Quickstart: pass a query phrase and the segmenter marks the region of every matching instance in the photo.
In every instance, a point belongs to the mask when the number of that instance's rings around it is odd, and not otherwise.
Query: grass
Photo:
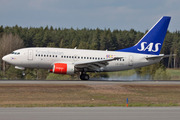
[[[45,85],[38,85],[34,84],[30,85],[15,84],[11,85],[7,84],[0,84],[0,107],[92,107],[99,106],[97,107],[108,106],[126,106],[126,98],[129,98],[129,107],[142,106],[180,106],[180,85],[119,85],[121,84],[115,85]]]
[[[165,69],[170,73],[171,77],[171,80],[180,80],[180,69],[173,69],[167,68],[169,69]]]
[[[132,69],[130,70],[121,71],[115,72],[108,72],[109,76],[113,78],[115,75],[115,78],[123,77],[122,78],[125,76],[127,76],[127,79],[129,79],[128,76],[134,75],[136,73],[134,69]],[[174,69],[168,68],[166,69],[169,74],[170,74],[171,78],[171,80],[180,80],[180,69]],[[143,81],[143,76],[142,79]]]

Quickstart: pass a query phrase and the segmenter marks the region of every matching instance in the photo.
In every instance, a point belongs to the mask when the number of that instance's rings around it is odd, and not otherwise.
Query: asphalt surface
[[[47,107],[49,108],[45,107],[37,108],[39,107],[36,107],[32,108],[0,108],[0,120],[52,120],[104,120],[179,120],[180,118],[180,107],[53,107],[55,108]],[[118,84],[148,84],[171,85],[180,84],[180,81],[61,81],[33,80],[34,81],[26,80],[0,80],[0,84],[84,84],[91,85],[96,84],[94,85],[101,84],[109,85]]]
[[[64,108],[0,108],[0,120],[179,120],[180,118],[180,107],[81,107],[76,107],[70,108],[72,107],[68,107]]]
[[[95,84],[96,85],[101,84],[105,85],[108,84],[106,85],[119,84],[147,84],[151,85],[152,84],[167,85],[173,85],[178,84],[176,85],[180,84],[180,81],[170,81],[172,80],[166,81],[153,81],[155,80],[149,81],[151,80],[147,81],[120,81],[116,80],[112,81],[102,80],[94,81],[96,80],[90,81],[84,81],[76,80],[78,81],[70,80],[72,81],[68,80],[64,81],[59,80],[61,81],[56,81],[40,80],[0,80],[0,84],[80,84],[91,85]]]

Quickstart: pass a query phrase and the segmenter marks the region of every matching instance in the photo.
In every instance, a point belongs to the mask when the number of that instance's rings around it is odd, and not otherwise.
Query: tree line
[[[39,28],[29,27],[22,28],[21,26],[17,26],[10,27],[6,26],[6,27],[1,26],[0,29],[0,57],[4,56],[6,54],[10,53],[14,50],[19,48],[28,47],[48,47],[73,48],[77,47],[77,49],[82,49],[103,50],[107,50],[112,51],[121,49],[133,46],[135,44],[139,41],[148,30],[143,33],[144,32],[137,31],[133,29],[129,30],[115,30],[111,31],[110,29],[105,29],[103,30],[98,28],[96,29],[90,29],[86,28],[80,29],[76,28],[78,29],[69,28],[71,29],[63,28],[53,28],[52,26],[40,27]],[[180,58],[180,31],[170,32],[168,31],[165,38],[161,51],[162,54],[176,54],[176,55],[175,59],[174,57],[166,58],[161,61],[161,64],[168,68],[179,68],[180,66],[179,60]],[[5,75],[8,70],[8,68],[12,68],[1,60],[0,61],[0,65],[1,75]],[[38,69],[37,71],[36,76],[38,73]],[[33,76],[32,73],[31,76]]]

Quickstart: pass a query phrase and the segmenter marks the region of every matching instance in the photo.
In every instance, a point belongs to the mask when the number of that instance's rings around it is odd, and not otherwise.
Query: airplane
[[[174,55],[169,55],[159,54],[162,47],[163,43],[169,24],[171,17],[167,16],[162,16],[156,23],[134,46],[127,48],[114,51],[100,50],[91,50],[79,49],[73,48],[75,49],[59,48],[46,48],[36,47],[24,48],[16,50],[9,54],[4,56],[2,59],[4,61],[15,66],[15,68],[23,70],[26,68],[49,69],[49,72],[57,74],[66,74],[71,75],[75,74],[80,73],[80,80],[89,80],[89,76],[86,72],[109,72],[126,70],[146,66],[160,62],[160,60],[166,57],[172,56]]]

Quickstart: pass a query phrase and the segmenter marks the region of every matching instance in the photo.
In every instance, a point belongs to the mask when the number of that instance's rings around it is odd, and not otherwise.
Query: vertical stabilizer
[[[161,50],[161,46],[162,48],[163,43],[168,27],[171,17],[167,16],[163,16],[151,29],[147,32],[137,44],[132,47],[124,49],[118,50],[116,51],[125,52],[131,52],[135,53],[146,54],[159,55],[159,54]]]

